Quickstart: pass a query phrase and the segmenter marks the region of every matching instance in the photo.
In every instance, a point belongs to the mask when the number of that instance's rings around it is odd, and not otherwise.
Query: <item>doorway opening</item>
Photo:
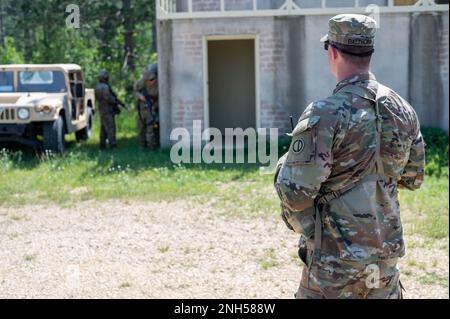
[[[225,128],[241,128],[244,130],[248,128],[257,128],[259,125],[258,121],[257,80],[257,57],[256,50],[258,41],[254,38],[229,39],[225,38],[206,39],[206,65],[207,75],[206,90],[205,121],[208,126],[219,129],[225,138]]]

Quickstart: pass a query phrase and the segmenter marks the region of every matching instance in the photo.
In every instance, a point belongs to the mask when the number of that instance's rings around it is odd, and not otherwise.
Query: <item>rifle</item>
[[[106,84],[108,87],[110,93],[114,98],[116,102],[114,105],[114,111],[117,115],[121,113],[119,106],[127,110],[128,110],[127,106],[120,100],[112,89],[109,83],[106,83]]]
[[[156,113],[153,109],[154,102],[152,97],[147,93],[145,89],[144,89],[139,92],[145,97],[145,106],[148,108],[149,116],[146,123],[144,123],[142,115],[141,116],[139,105],[141,103],[139,100],[137,105],[138,109],[139,117],[142,124],[151,125],[157,127],[159,122],[159,115],[157,111]]]

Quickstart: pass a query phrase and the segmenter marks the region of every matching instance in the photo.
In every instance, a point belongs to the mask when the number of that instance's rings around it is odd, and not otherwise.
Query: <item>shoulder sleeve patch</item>
[[[313,116],[306,119],[301,120],[297,125],[294,130],[292,134],[292,140],[288,155],[286,160],[287,164],[295,165],[304,164],[308,164],[314,162],[316,153],[316,138],[315,127],[320,120],[320,116]]]

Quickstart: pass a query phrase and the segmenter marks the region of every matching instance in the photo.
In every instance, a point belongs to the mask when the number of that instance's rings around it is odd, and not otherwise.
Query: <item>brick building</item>
[[[414,0],[184,0],[157,0],[161,135],[162,145],[170,145],[170,133],[173,128],[185,127],[191,130],[193,120],[202,120],[204,127],[216,127],[222,130],[226,127],[278,127],[282,133],[290,130],[289,115],[297,118],[308,104],[332,91],[335,81],[329,72],[326,54],[319,42],[320,37],[327,32],[329,18],[338,13],[372,13],[380,25],[376,41],[376,51],[373,61],[373,71],[381,82],[391,87],[410,101],[418,113],[423,125],[441,127],[448,130],[448,1]]]

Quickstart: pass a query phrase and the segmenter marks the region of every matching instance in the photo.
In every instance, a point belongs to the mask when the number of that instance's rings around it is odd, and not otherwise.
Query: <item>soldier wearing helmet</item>
[[[137,100],[138,119],[139,137],[140,145],[145,148],[148,148],[152,150],[159,147],[159,114],[158,99],[157,64],[149,64],[144,70],[142,77],[134,84],[134,94]]]
[[[107,71],[103,69],[99,73],[98,77],[99,81],[95,88],[95,92],[96,100],[99,106],[98,110],[99,110],[101,126],[100,131],[100,148],[102,149],[106,148],[107,142],[108,140],[109,145],[112,149],[117,147],[116,136],[116,131],[115,116],[117,112],[117,106],[118,102],[116,96],[112,91],[109,85],[109,75]]]
[[[402,287],[399,280],[398,259],[405,255],[405,250],[398,198],[398,188],[416,190],[422,185],[424,174],[424,144],[417,115],[409,103],[392,90],[380,84],[370,70],[370,63],[374,48],[376,22],[368,16],[352,14],[342,14],[332,18],[329,23],[329,31],[322,41],[327,52],[331,73],[336,77],[338,84],[330,96],[312,103],[306,108],[293,132],[290,150],[279,160],[275,180],[275,187],[281,201],[282,217],[289,228],[301,235],[299,255],[305,265],[296,297],[320,299],[329,298],[402,298]]]

